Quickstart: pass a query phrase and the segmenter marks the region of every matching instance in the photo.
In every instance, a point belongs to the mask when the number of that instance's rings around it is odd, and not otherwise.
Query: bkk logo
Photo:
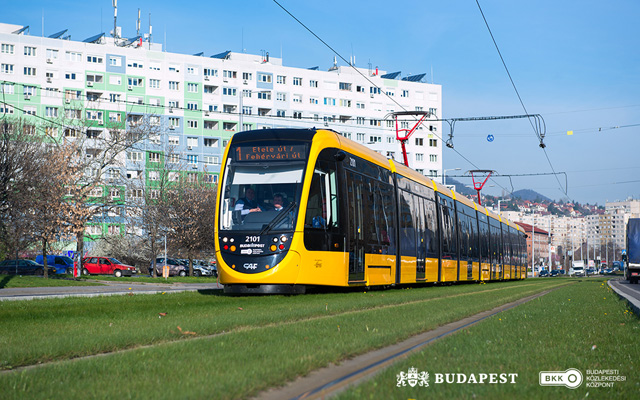
[[[567,388],[574,389],[578,387],[582,384],[583,380],[583,375],[579,370],[572,368],[565,371],[541,371],[539,374],[539,384],[542,386],[566,386]]]

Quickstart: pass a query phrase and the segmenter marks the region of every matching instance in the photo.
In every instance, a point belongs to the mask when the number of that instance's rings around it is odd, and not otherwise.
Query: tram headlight
[[[283,243],[287,242],[288,241],[288,237],[284,235],[280,237],[280,241]]]
[[[277,237],[273,237],[272,241],[275,243],[279,242],[278,241],[278,238]]]
[[[228,238],[227,237],[223,237],[222,240],[223,243],[227,243],[228,242]]]

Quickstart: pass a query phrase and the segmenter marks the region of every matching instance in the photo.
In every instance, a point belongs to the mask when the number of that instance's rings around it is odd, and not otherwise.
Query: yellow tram
[[[522,279],[526,277],[526,241],[522,229],[464,197],[412,170],[330,130],[317,129],[268,129],[236,133],[226,148],[221,172],[215,221],[215,241],[219,275],[226,293],[303,293],[311,286],[347,287],[404,285],[420,283]]]

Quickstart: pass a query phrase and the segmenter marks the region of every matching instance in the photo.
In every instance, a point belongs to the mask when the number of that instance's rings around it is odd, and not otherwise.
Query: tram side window
[[[469,224],[468,217],[463,213],[461,204],[458,204],[458,213],[457,217],[458,223],[458,229],[460,253],[461,260],[466,260],[469,255],[469,233],[468,228]]]
[[[416,256],[416,252],[415,245],[416,241],[415,236],[415,228],[413,218],[413,197],[410,192],[401,191],[400,202],[400,243],[401,255],[408,256]]]
[[[394,198],[394,191],[393,186],[379,182],[376,182],[375,189],[375,197],[376,201],[375,214],[375,218],[374,218],[379,241],[382,246],[387,246],[386,250],[382,250],[386,254],[395,254],[396,250],[394,228],[395,215]]]
[[[479,240],[479,235],[477,222],[476,211],[470,208],[469,209],[472,214],[469,218],[470,246],[470,252],[469,256],[471,257],[474,262],[478,262],[480,257]]]
[[[455,214],[453,200],[439,193],[439,202],[441,218],[442,223],[441,228],[443,258],[453,259],[457,259],[457,244],[456,237]]]
[[[489,218],[490,233],[491,261],[493,263],[501,263],[502,258],[501,255],[502,251],[501,246],[502,239],[501,241],[500,223],[492,218]]]
[[[489,241],[490,240],[489,235],[489,227],[486,220],[486,215],[484,220],[480,220],[479,224],[480,248],[480,252],[481,262],[486,263],[490,262],[489,259],[490,250]]]
[[[426,227],[426,238],[425,238],[427,245],[427,257],[432,258],[436,258],[439,256],[438,251],[438,229],[437,224],[436,205],[434,200],[430,199],[425,199]]]
[[[333,230],[338,228],[339,214],[337,185],[337,175],[335,169],[335,165],[331,166],[329,162],[323,161],[319,161],[316,166],[312,179],[306,213],[305,222],[305,228],[310,228],[326,230]]]

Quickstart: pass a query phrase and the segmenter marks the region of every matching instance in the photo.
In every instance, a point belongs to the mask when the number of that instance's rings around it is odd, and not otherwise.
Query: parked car
[[[586,271],[587,275],[593,275],[597,274],[597,271],[592,267],[588,267]]]
[[[156,258],[156,274],[161,277],[163,273],[163,269],[165,265],[169,267],[169,276],[173,276],[177,275],[182,276],[187,276],[189,271],[188,272],[188,267],[186,267],[180,262],[176,259],[171,258],[167,258],[165,263],[165,257]],[[150,269],[153,267],[151,265]]]
[[[549,271],[547,270],[541,270],[539,273],[539,277],[549,277]]]
[[[554,270],[550,271],[550,277],[556,277],[560,274],[559,270]]]
[[[5,260],[0,263],[0,273],[4,274],[27,275],[44,275],[44,266],[33,261],[34,260],[22,259],[13,259],[11,260]],[[48,274],[52,275],[56,273],[55,269],[51,267],[47,267],[48,269]]]
[[[124,264],[114,258],[108,257],[88,257],[83,259],[82,272],[83,275],[96,274],[112,274],[116,277],[127,276],[131,276],[137,272],[135,267]]]
[[[47,255],[47,266],[55,269],[57,274],[63,274],[72,273],[74,262],[71,258],[67,256],[53,255]],[[34,261],[39,264],[43,264],[43,255],[38,255]]]

